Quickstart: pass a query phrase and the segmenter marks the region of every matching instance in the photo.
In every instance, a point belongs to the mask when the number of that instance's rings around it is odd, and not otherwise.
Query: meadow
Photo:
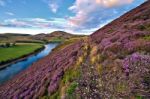
[[[14,46],[13,46],[6,48],[0,48],[0,63],[3,62],[9,61],[15,59],[19,58],[34,52],[39,49],[43,47],[43,45],[42,44],[34,43],[18,43]]]

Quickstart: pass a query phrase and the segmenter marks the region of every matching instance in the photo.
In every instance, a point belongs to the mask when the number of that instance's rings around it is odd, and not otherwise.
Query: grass
[[[61,99],[59,93],[57,92],[51,96],[50,97],[49,99]]]
[[[43,44],[44,42],[45,41],[35,40],[27,40],[29,41],[25,40],[19,40],[14,42],[21,43],[39,43]]]
[[[136,99],[143,99],[143,97],[141,96],[136,96]]]
[[[72,95],[76,88],[77,88],[78,84],[77,82],[72,82],[68,89],[67,88],[67,93],[68,95]]]
[[[127,90],[127,85],[126,84],[122,82],[121,84],[121,82],[117,84],[117,92],[120,92],[121,93]]]
[[[14,46],[7,48],[0,48],[0,62],[4,62],[15,59],[19,58],[28,54],[32,53],[37,50],[37,49],[42,48],[43,45],[42,44],[38,44],[30,43],[31,44],[27,43],[26,44],[24,43],[19,43],[21,44],[16,44],[16,46]]]
[[[61,42],[62,42],[66,39],[62,38],[54,38],[48,41],[54,43]]]
[[[150,35],[146,36],[144,36],[143,39],[148,40],[150,40]]]
[[[57,47],[53,50],[55,51],[59,51],[63,49],[64,48],[65,48],[70,45],[76,42],[85,38],[86,38],[86,36],[84,37],[75,37],[68,39],[65,40],[61,43],[63,44],[61,44]]]
[[[78,69],[76,69],[72,68],[72,69],[67,70],[62,80],[64,84],[66,84],[73,81],[80,76],[80,73]]]

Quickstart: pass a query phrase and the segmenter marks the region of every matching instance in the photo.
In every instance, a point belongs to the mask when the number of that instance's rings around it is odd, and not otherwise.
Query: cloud
[[[55,13],[56,13],[58,9],[58,5],[56,4],[49,4],[49,6],[52,12]]]
[[[58,11],[59,7],[59,2],[61,1],[57,0],[43,0],[47,5],[48,3],[48,6],[53,13],[56,13]]]
[[[99,5],[106,7],[113,7],[123,5],[132,3],[134,0],[96,0],[96,3]]]
[[[67,22],[68,20],[65,18],[52,18],[48,19],[38,18],[24,18],[22,19],[8,19],[3,21],[0,25],[0,33],[5,33],[9,32],[14,33],[31,33],[35,34],[40,33],[49,33],[57,30],[64,31],[71,33],[79,34],[83,34],[83,32],[86,34],[92,33],[91,32],[92,29],[89,30],[89,31],[85,29],[81,31],[74,31],[73,27],[72,29],[69,23],[68,25]]]
[[[10,16],[14,16],[14,13],[10,12],[6,12],[4,13]]]
[[[116,8],[121,8],[121,6],[132,3],[135,0],[76,0],[76,1],[71,7],[67,8],[74,13],[75,13],[75,16],[70,17],[69,20],[70,25],[72,25],[74,27],[78,27],[83,28],[88,27],[86,28],[92,27],[90,28],[98,26],[99,24],[103,23],[103,20],[108,21],[109,19],[113,19],[117,17],[115,16],[119,16],[115,14],[121,12],[121,10]],[[96,22],[96,24],[93,24],[93,22]],[[112,14],[107,14],[110,13]]]
[[[27,18],[9,19],[5,20],[0,23],[0,31],[4,30],[8,32],[9,30],[11,33],[11,30],[15,32],[16,31],[20,30],[20,32],[28,32],[30,33],[32,29],[33,31],[31,32],[37,33],[44,32],[44,33],[49,31],[50,32],[53,30],[60,30],[78,34],[90,34],[94,32],[96,30],[102,27],[108,23],[115,19],[124,13],[135,7],[143,2],[140,0],[135,1],[131,0],[77,0],[68,8],[69,10],[68,15],[64,15],[66,12],[63,14],[61,18],[56,18],[56,16],[54,17],[48,16],[52,18],[50,18],[44,19],[46,18]],[[59,8],[61,8],[60,1],[62,2],[62,0],[50,0],[46,0],[47,4],[47,6],[54,7],[55,9],[54,11],[53,9],[54,14],[57,13],[58,13]],[[53,5],[57,5],[56,9]],[[136,3],[139,2],[141,2],[140,3]],[[15,30],[12,29],[14,28]]]
[[[52,18],[48,19],[38,18],[24,18],[22,19],[11,19],[3,20],[5,21],[1,23],[1,26],[6,27],[13,27],[28,28],[51,28],[66,29],[71,27],[69,26],[71,25],[67,24],[66,25],[67,19],[63,18]]]
[[[4,20],[4,24],[3,22],[2,26],[7,27],[26,27],[31,26],[31,25],[24,21],[15,19],[7,19],[9,20]]]

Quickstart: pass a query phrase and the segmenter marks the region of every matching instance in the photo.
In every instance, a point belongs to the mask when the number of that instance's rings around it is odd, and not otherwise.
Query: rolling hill
[[[8,42],[37,42],[41,43],[46,41],[49,42],[60,42],[73,37],[76,37],[76,35],[70,34],[66,32],[60,31],[54,31],[54,32],[46,34],[43,33],[35,35],[25,34],[10,33],[0,34],[0,41],[1,43]]]

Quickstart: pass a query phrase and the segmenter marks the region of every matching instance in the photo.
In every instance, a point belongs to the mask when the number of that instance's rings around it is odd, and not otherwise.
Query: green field
[[[7,48],[0,48],[0,62],[5,62],[11,60],[16,59],[28,54],[32,53],[37,50],[37,49],[42,48],[43,45],[42,44],[38,44],[30,43],[31,44],[27,43],[19,43],[14,46]]]

